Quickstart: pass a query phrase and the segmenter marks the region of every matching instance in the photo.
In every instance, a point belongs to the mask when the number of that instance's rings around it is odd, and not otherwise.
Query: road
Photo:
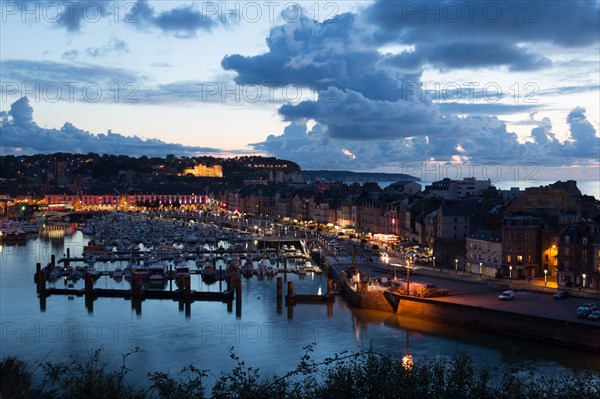
[[[450,295],[445,297],[431,298],[433,300],[525,314],[578,323],[597,325],[600,333],[600,322],[577,318],[576,310],[579,306],[592,302],[600,307],[600,296],[597,292],[572,290],[572,298],[560,300],[553,299],[552,294],[558,291],[556,285],[544,287],[544,280],[520,281],[505,279],[485,278],[469,273],[446,269],[441,272],[428,266],[417,265],[411,268],[410,281],[425,284],[434,284],[436,288],[443,288],[448,290]],[[363,272],[375,276],[383,276],[394,277],[394,265],[403,265],[401,257],[377,257],[359,248],[355,250],[354,262]],[[330,245],[326,245],[324,250],[328,252],[330,264],[340,272],[352,263],[352,250],[353,244],[340,242],[341,249],[332,250]],[[499,293],[509,285],[515,292],[515,300],[505,301],[498,300]],[[398,268],[395,276],[399,279],[406,279],[406,268]]]

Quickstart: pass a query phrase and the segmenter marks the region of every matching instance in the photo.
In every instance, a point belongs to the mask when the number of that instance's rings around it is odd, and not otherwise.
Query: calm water
[[[285,306],[278,314],[275,295],[275,279],[243,279],[242,317],[236,317],[235,301],[229,313],[225,302],[193,302],[188,317],[175,301],[145,300],[138,315],[128,300],[99,298],[93,303],[93,313],[86,310],[84,297],[51,296],[47,299],[46,310],[41,312],[33,281],[35,262],[48,263],[51,253],[61,257],[68,246],[74,255],[79,255],[85,238],[79,232],[74,235],[56,239],[37,238],[28,240],[26,245],[0,247],[0,287],[1,355],[17,355],[29,361],[67,359],[70,354],[83,357],[92,349],[104,347],[116,363],[121,357],[117,355],[139,346],[140,351],[129,358],[128,365],[134,369],[131,377],[135,383],[147,384],[146,372],[159,370],[174,372],[191,363],[213,371],[212,381],[223,371],[229,371],[235,365],[228,355],[228,349],[235,346],[235,352],[248,364],[267,372],[280,374],[295,367],[306,345],[316,343],[314,357],[318,359],[346,350],[356,350],[371,345],[375,350],[400,354],[411,352],[416,360],[437,356],[451,356],[458,351],[467,350],[479,365],[499,365],[517,362],[531,365],[546,373],[553,373],[557,370],[578,370],[590,366],[600,372],[600,355],[492,334],[473,331],[381,312],[349,309],[340,299],[328,309],[323,304],[297,305],[290,314]],[[287,281],[294,281],[296,293],[317,293],[318,289],[326,290],[326,276],[315,275],[300,279],[296,274],[288,274]],[[198,276],[192,275],[193,289],[219,291],[219,284],[205,285]],[[127,282],[118,283],[102,276],[96,283],[97,287],[130,286]],[[113,269],[117,264],[95,265],[100,269]],[[56,286],[65,286],[60,279]]]

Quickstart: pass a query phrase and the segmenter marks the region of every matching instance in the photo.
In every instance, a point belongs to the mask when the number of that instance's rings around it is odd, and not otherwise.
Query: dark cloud
[[[415,46],[412,54],[404,54],[401,58],[414,62],[426,63],[442,70],[462,68],[490,68],[502,66],[514,71],[537,70],[550,67],[552,63],[549,58],[536,52],[537,44],[550,44],[562,47],[581,47],[596,44],[600,41],[599,3],[595,1],[494,1],[460,2],[454,0],[434,1],[414,1],[378,0],[368,7],[363,14],[365,23],[371,25],[370,38],[375,45],[396,44]]]
[[[472,68],[470,69],[504,66],[513,71],[526,70],[536,70],[546,68],[552,66],[552,62],[548,58],[532,52],[525,48],[519,47],[513,44],[493,43],[484,43],[454,42],[454,43],[434,45],[426,45],[420,46],[416,52],[419,53],[421,58],[431,65],[441,70]]]
[[[357,170],[378,165],[392,166],[400,160],[416,161],[430,158],[443,161],[466,159],[477,161],[511,162],[525,160],[546,163],[569,162],[558,155],[572,148],[568,159],[575,163],[589,162],[590,152],[576,153],[577,144],[556,141],[549,120],[542,120],[532,131],[532,142],[523,143],[496,115],[538,110],[541,104],[497,104],[502,96],[494,97],[492,102],[486,102],[488,95],[479,86],[474,93],[451,93],[442,101],[435,91],[422,86],[421,75],[424,69],[432,67],[442,70],[489,68],[500,68],[512,71],[530,71],[553,67],[553,63],[546,51],[553,46],[571,47],[595,45],[598,41],[598,21],[589,15],[598,15],[598,2],[555,2],[541,3],[477,2],[489,12],[498,5],[503,17],[492,24],[488,17],[450,23],[410,17],[405,22],[401,13],[403,7],[444,7],[450,4],[465,5],[457,2],[416,2],[378,1],[360,15],[349,13],[339,15],[333,23],[321,23],[304,18],[272,28],[266,41],[269,50],[255,56],[229,55],[222,60],[222,68],[236,73],[235,81],[241,84],[295,85],[314,89],[318,94],[316,99],[281,105],[278,113],[292,125],[280,136],[272,135],[254,147],[281,157],[313,163],[321,156]],[[595,132],[580,111],[574,110],[569,118],[574,142],[590,144]],[[528,11],[534,6],[539,22],[533,23],[517,20],[504,13],[512,6]],[[400,53],[383,53],[377,47],[402,45]],[[308,132],[303,125],[310,120],[316,121],[317,126]],[[559,24],[552,16],[562,15]]]
[[[169,153],[181,155],[192,155],[200,153],[216,153],[222,150],[204,147],[186,146],[179,144],[166,143],[157,139],[143,139],[137,136],[126,136],[109,131],[105,134],[95,134],[82,130],[67,122],[59,129],[47,129],[39,127],[33,120],[33,110],[27,98],[23,97],[11,105],[10,111],[0,113],[0,119],[3,123],[0,127],[0,142],[2,153],[13,153],[18,149],[19,153],[41,153],[64,152],[86,153],[88,152],[135,155],[163,156]]]
[[[58,18],[58,25],[67,29],[67,31],[74,32],[80,31],[83,24],[86,23],[95,23],[104,18],[112,14],[109,8],[115,4],[105,1],[87,0],[79,1],[61,0],[57,2],[48,2],[53,3],[60,4],[63,11]]]
[[[132,8],[128,18],[133,21],[139,22],[139,27],[150,26],[158,28],[164,32],[172,34],[180,38],[190,38],[195,36],[198,31],[209,31],[220,21],[200,12],[193,3],[157,13],[151,6],[147,0],[137,0]]]
[[[269,52],[254,56],[228,55],[222,61],[222,68],[237,72],[235,82],[242,84],[262,84],[274,86],[296,85],[320,91],[331,85],[341,90],[350,90],[358,92],[368,99],[393,101],[409,96],[402,82],[420,82],[421,71],[408,71],[392,63],[374,48],[366,48],[352,38],[359,33],[356,23],[357,15],[347,13],[338,16],[334,22],[319,23],[305,17],[296,22],[273,27],[267,39]]]
[[[555,138],[550,119],[544,118],[540,121],[529,121],[538,125],[532,129],[531,135],[534,142],[521,143],[515,133],[508,131],[505,123],[496,117],[472,116],[452,119],[452,136],[419,135],[412,137],[385,139],[374,137],[370,140],[353,140],[346,138],[332,138],[325,127],[318,124],[308,131],[305,124],[293,121],[281,135],[270,135],[264,142],[251,144],[255,149],[264,151],[281,158],[292,159],[304,168],[318,169],[326,160],[341,169],[359,170],[386,169],[400,168],[407,163],[427,160],[441,162],[454,162],[458,161],[482,164],[491,163],[506,165],[531,162],[540,165],[587,165],[597,161],[600,149],[598,143],[600,139],[585,117],[583,108],[577,107],[567,117],[573,140],[562,143]],[[354,155],[349,157],[343,150]]]
[[[372,100],[355,91],[348,90],[335,92],[332,96],[320,93],[318,101],[305,101],[295,105],[288,104],[280,107],[279,112],[287,121],[298,121],[309,119],[313,119],[326,126],[330,136],[334,138],[359,139],[360,140],[388,138],[389,139],[429,134],[438,135],[451,132],[452,121],[443,120],[442,116],[437,112],[437,108],[414,99],[407,101],[400,100],[396,101]]]
[[[494,1],[460,2],[454,0],[432,1],[425,0],[405,2],[394,0],[377,0],[364,11],[365,18],[375,29],[373,36],[379,43],[397,42],[408,44],[446,43],[459,42],[486,43],[492,45],[496,43],[549,43],[565,47],[578,47],[598,43],[600,26],[599,17],[600,7],[597,1],[540,0],[536,1]]]

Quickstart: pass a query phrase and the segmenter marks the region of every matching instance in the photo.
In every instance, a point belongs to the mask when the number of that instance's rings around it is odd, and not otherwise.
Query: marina
[[[408,343],[416,359],[432,356],[451,356],[456,347],[466,347],[478,362],[503,362],[514,347],[522,348],[518,355],[536,359],[535,365],[541,369],[555,370],[557,364],[566,369],[580,369],[590,366],[599,368],[596,357],[581,350],[575,358],[572,351],[542,343],[480,331],[473,331],[390,312],[351,307],[338,294],[341,287],[329,277],[327,268],[320,274],[315,272],[318,262],[308,256],[297,257],[289,249],[292,244],[278,237],[257,237],[243,242],[244,249],[234,250],[235,243],[221,240],[195,251],[173,242],[175,250],[163,251],[164,258],[152,258],[153,249],[138,244],[137,251],[126,247],[115,257],[90,251],[92,236],[68,229],[61,237],[29,236],[26,245],[4,245],[1,250],[2,267],[2,320],[4,343],[31,360],[43,356],[49,349],[58,359],[74,353],[83,354],[88,347],[110,346],[113,353],[125,352],[133,346],[141,346],[146,352],[142,359],[132,361],[131,366],[141,371],[147,369],[147,359],[159,356],[164,360],[161,369],[172,370],[192,361],[201,365],[208,358],[215,370],[226,370],[231,366],[225,359],[220,361],[228,347],[235,346],[238,353],[266,370],[277,367],[283,351],[287,364],[294,364],[306,344],[317,343],[316,356],[329,356],[332,352],[363,347],[373,341],[375,350],[405,352]],[[154,269],[143,270],[144,262],[156,265],[160,279],[151,279]],[[127,275],[127,267],[142,266],[139,277]],[[233,263],[240,273],[226,276],[228,263]],[[252,274],[242,274],[243,266],[252,267]],[[43,296],[36,292],[43,282],[45,290]],[[115,247],[103,247],[102,251],[117,252]],[[32,277],[37,273],[39,282],[32,286]],[[190,352],[183,358],[174,354],[182,351]],[[7,301],[7,297],[21,297],[21,301]],[[306,273],[298,273],[298,265],[304,266]],[[269,265],[275,273],[269,275],[265,272]],[[278,257],[278,245],[280,254],[288,253],[289,257]]]

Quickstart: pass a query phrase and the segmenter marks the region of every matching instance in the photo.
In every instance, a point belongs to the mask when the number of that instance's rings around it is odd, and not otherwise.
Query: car
[[[569,298],[570,297],[570,293],[567,291],[559,291],[553,295],[553,298],[558,300],[563,299]]]
[[[600,311],[596,311],[598,310],[592,312],[586,317],[590,320],[596,321],[600,320]]]
[[[515,295],[514,291],[510,290],[509,290],[502,292],[498,297],[498,299],[503,301],[506,300],[513,300],[515,296]]]
[[[577,310],[576,314],[578,318],[587,318],[592,312],[596,310],[596,305],[592,303],[588,303],[590,304],[585,304],[577,308]]]
[[[592,312],[598,310],[596,304],[594,303],[589,303],[587,304],[586,304],[580,306],[584,306],[591,310]]]

